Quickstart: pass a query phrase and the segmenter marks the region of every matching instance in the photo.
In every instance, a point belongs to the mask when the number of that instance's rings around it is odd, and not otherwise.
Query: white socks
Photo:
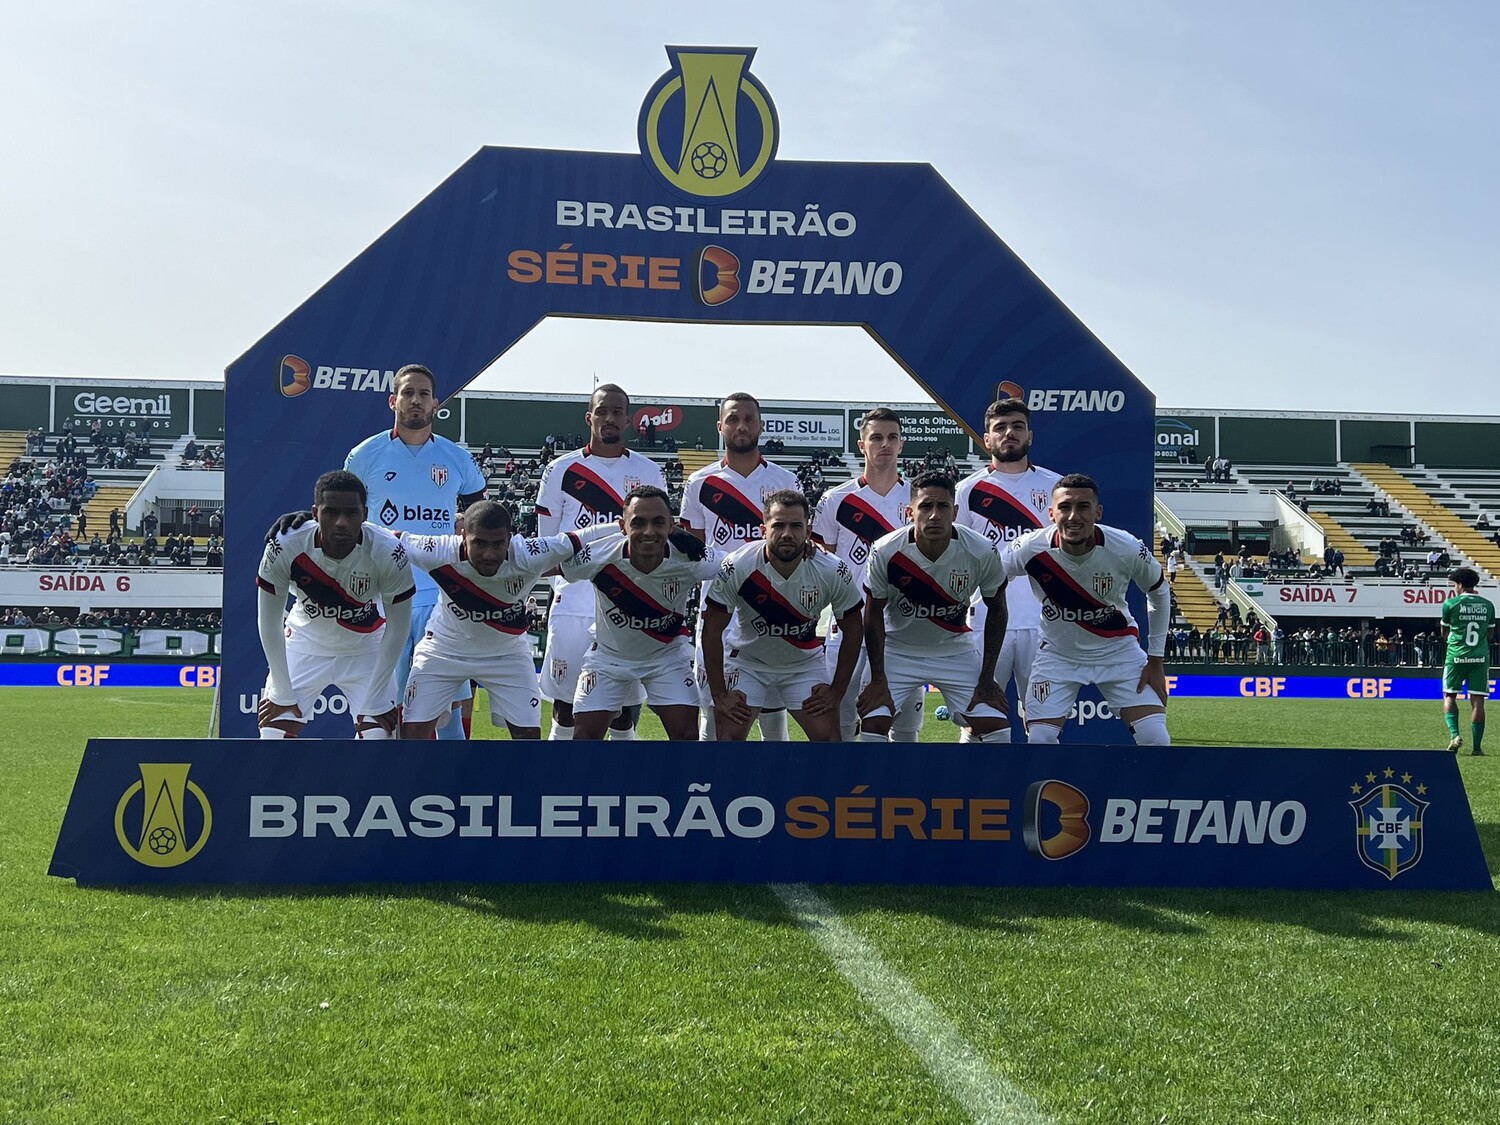
[[[1157,712],[1137,720],[1132,726],[1134,741],[1139,745],[1170,745],[1171,741],[1167,727],[1165,713]]]
[[[762,737],[762,741],[789,741],[789,727],[788,712],[784,710],[772,712],[762,711],[758,718]]]
[[[574,731],[574,727],[570,726],[563,726],[559,724],[556,718],[552,718],[550,726],[548,740],[555,741],[569,741],[573,739]]]

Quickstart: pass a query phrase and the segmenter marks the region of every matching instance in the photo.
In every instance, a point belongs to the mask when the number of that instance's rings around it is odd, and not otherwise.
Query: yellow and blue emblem
[[[1421,799],[1403,784],[1389,782],[1375,785],[1357,799],[1349,802],[1356,818],[1356,840],[1359,857],[1364,864],[1391,880],[1418,864],[1423,854],[1424,814],[1430,803]],[[1425,792],[1425,785],[1418,785],[1418,792]],[[1366,780],[1375,781],[1373,773]],[[1352,787],[1357,793],[1361,786]]]
[[[115,813],[115,833],[120,846],[132,859],[148,867],[169,868],[184,864],[198,855],[207,841],[212,828],[212,809],[202,789],[187,778],[191,765],[179,763],[139,763],[141,779],[133,783],[120,798]],[[138,796],[141,800],[139,829],[133,832],[127,831],[126,816],[131,804]]]
[[[748,70],[755,48],[668,47],[667,52],[673,68],[659,78],[646,95],[639,115],[638,130],[641,154],[655,175],[671,189],[691,197],[723,203],[752,187],[768,168],[779,142],[779,126],[774,105],[764,86]]]

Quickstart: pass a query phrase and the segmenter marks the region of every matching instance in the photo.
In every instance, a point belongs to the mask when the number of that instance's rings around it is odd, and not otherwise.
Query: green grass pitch
[[[956,1121],[967,1115],[767,888],[669,885],[535,887],[452,885],[316,890],[83,890],[43,874],[87,736],[198,737],[208,728],[206,691],[5,689],[0,752],[0,1122],[99,1122]],[[1483,894],[856,888],[818,888],[850,927],[932,1002],[990,1068],[1030,1096],[1047,1119],[1063,1122],[1485,1122],[1500,1119],[1500,895]],[[1438,747],[1448,739],[1435,703],[1180,699],[1172,704],[1174,739],[1183,744]],[[1500,870],[1500,739],[1493,756],[1460,761],[1492,871]],[[952,726],[929,721],[928,731],[951,738]]]

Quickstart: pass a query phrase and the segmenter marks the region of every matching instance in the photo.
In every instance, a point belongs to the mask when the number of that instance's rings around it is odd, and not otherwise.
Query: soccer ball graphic
[[[176,847],[177,841],[176,833],[172,829],[165,827],[158,827],[149,834],[148,845],[153,852],[159,855],[164,855],[170,852]]]
[[[934,711],[934,717],[940,721],[948,721],[951,717],[949,709],[946,705],[939,704]]]
[[[703,179],[715,179],[726,171],[728,164],[727,154],[722,146],[714,142],[703,142],[695,147],[690,158],[692,169]]]

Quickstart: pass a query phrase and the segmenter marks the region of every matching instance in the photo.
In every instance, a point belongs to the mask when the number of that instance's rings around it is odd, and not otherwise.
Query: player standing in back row
[[[1165,716],[1167,696],[1163,655],[1170,614],[1170,593],[1162,567],[1144,543],[1128,532],[1097,523],[1102,511],[1097,484],[1083,473],[1061,476],[1052,493],[1052,525],[1026,534],[1001,553],[1008,578],[1029,577],[1041,601],[1041,645],[1033,666],[1027,701],[1027,730],[1030,743],[1056,743],[1082,686],[1096,684],[1109,707],[1128,724],[1137,745],[1170,745]],[[1132,581],[1146,593],[1148,604],[1148,649],[1142,650],[1137,626],[1125,600]]]
[[[616,524],[623,515],[625,497],[636,488],[648,485],[665,491],[666,484],[661,467],[654,461],[627,448],[625,442],[630,429],[630,398],[617,384],[602,384],[594,390],[584,420],[589,429],[589,444],[554,459],[545,468],[537,497],[538,530],[542,536],[581,531],[599,524]],[[549,613],[541,683],[544,696],[554,702],[550,740],[568,740],[574,737],[573,702],[583,661],[594,639],[595,599],[593,587],[560,577],[554,580],[554,595]],[[614,740],[633,740],[644,694],[638,691],[609,725],[609,737]]]
[[[346,456],[344,467],[366,484],[371,522],[386,530],[435,536],[454,534],[457,514],[484,496],[485,480],[469,451],[432,431],[440,406],[433,372],[420,364],[408,364],[396,372],[388,402],[394,416],[393,428],[376,434],[357,445]],[[398,685],[404,693],[415,648],[425,633],[427,620],[439,599],[438,587],[426,573],[416,572],[411,625],[398,670]],[[459,702],[472,694],[465,683],[437,737],[462,741],[467,735],[458,715]]]
[[[1034,438],[1029,407],[1019,398],[1005,398],[992,403],[985,412],[983,442],[992,459],[989,467],[967,477],[958,484],[958,523],[983,533],[1002,552],[1019,537],[1048,524],[1052,492],[1060,474],[1033,464],[1028,457]],[[1005,642],[995,676],[1003,691],[1013,677],[1023,719],[1032,666],[1039,647],[1040,603],[1029,581],[1009,582],[1007,589],[1008,622]],[[975,636],[983,636],[984,606],[977,598],[973,607]],[[966,727],[961,742],[971,739]]]
[[[1454,594],[1442,605],[1440,629],[1446,644],[1443,684],[1445,721],[1451,737],[1448,749],[1457,752],[1463,745],[1458,724],[1458,694],[1466,687],[1471,706],[1472,755],[1483,755],[1482,743],[1485,727],[1485,705],[1489,692],[1490,646],[1495,626],[1495,609],[1493,603],[1475,592],[1479,582],[1479,574],[1471,567],[1458,567],[1450,576]]]
[[[684,490],[681,524],[713,549],[727,553],[762,537],[765,497],[782,490],[800,491],[794,474],[762,457],[759,446],[763,425],[758,399],[739,391],[722,400],[717,428],[723,439],[726,456],[689,476]],[[700,634],[696,652],[700,709],[700,737],[707,742],[716,739],[713,698],[707,680],[701,641],[701,615]],[[789,735],[785,710],[762,711],[759,720],[763,741],[785,741]],[[710,583],[704,583],[700,594],[706,598]]]
[[[899,473],[900,455],[904,442],[900,419],[891,409],[882,407],[870,410],[859,422],[858,448],[864,459],[864,473],[827,491],[819,504],[811,532],[814,542],[846,563],[853,575],[855,589],[862,592],[866,586],[866,573],[871,549],[878,539],[911,522],[911,488]],[[845,693],[840,709],[840,734],[843,741],[854,741],[858,722],[857,697],[868,678],[868,662],[862,643],[856,643],[859,653],[853,673],[852,689]],[[899,702],[899,711],[892,725],[892,742],[917,742],[924,718],[922,690]],[[844,640],[842,627],[835,620],[830,627],[826,647],[828,676],[834,676]]]

